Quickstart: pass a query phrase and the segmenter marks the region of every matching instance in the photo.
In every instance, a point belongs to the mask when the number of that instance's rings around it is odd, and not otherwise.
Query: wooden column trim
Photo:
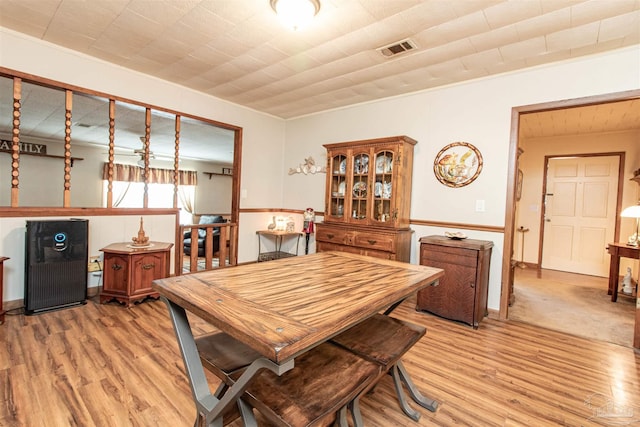
[[[11,207],[18,207],[19,193],[19,174],[20,152],[20,148],[19,144],[20,140],[20,127],[21,105],[21,95],[22,81],[19,77],[14,77],[13,82],[13,115],[12,138],[12,165],[11,198]]]
[[[114,172],[115,136],[115,99],[109,99],[109,135],[108,158],[108,182],[106,206],[108,208],[113,208],[113,176]]]
[[[71,172],[70,174],[72,161],[71,156],[71,134],[73,94],[72,90],[65,90],[65,123],[64,152],[64,179],[63,202],[63,207],[70,207],[71,201],[70,202]]]
[[[144,161],[144,183],[143,204],[143,208],[148,208],[148,197],[149,175],[149,153],[150,139],[151,117],[151,109],[147,107],[145,114],[145,132],[143,144],[144,154],[143,153]]]
[[[174,209],[178,207],[178,196],[179,174],[179,150],[180,140],[181,120],[181,116],[176,114],[175,119],[175,148],[174,155],[174,186],[173,205]]]

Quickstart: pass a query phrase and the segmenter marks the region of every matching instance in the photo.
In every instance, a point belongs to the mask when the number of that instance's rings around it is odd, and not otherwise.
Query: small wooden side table
[[[624,243],[609,243],[607,249],[611,256],[610,261],[608,292],[611,296],[611,302],[617,302],[620,261],[620,257],[635,259],[640,259],[640,248],[631,246]]]
[[[258,236],[258,262],[267,261],[283,258],[297,256],[300,238],[304,233],[300,232],[290,231],[260,230],[255,232]],[[261,236],[273,237],[275,241],[275,247],[274,251],[268,252],[262,252],[261,243]],[[285,238],[296,238],[295,254],[281,250],[283,241]]]
[[[151,242],[145,247],[135,247],[130,243],[113,243],[99,250],[104,253],[103,288],[100,294],[100,302],[104,303],[114,299],[119,302],[129,307],[134,303],[149,297],[158,298],[159,294],[153,291],[151,285],[153,280],[169,277],[170,273],[170,253],[173,243]]]
[[[3,324],[5,319],[5,312],[3,309],[3,262],[11,258],[5,257],[0,257],[0,324]]]

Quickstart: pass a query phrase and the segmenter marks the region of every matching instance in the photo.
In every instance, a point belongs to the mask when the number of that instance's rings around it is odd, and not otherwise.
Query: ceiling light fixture
[[[308,24],[319,11],[320,9],[320,4],[319,0],[270,0],[271,7],[275,11],[277,15],[285,25],[293,29],[294,31],[299,29]]]

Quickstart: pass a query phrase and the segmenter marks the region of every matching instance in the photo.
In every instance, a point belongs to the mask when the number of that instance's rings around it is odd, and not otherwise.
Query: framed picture
[[[443,184],[450,187],[457,188],[468,185],[474,181],[479,175],[483,166],[483,160],[481,154],[477,148],[471,144],[466,142],[454,142],[442,148],[435,158],[433,167],[436,178]]]

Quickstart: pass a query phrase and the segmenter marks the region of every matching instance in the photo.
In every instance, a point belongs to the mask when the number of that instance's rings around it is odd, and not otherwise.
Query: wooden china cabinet
[[[316,224],[316,252],[336,250],[408,262],[410,261],[412,231],[409,227],[409,216],[411,204],[411,195],[413,152],[416,141],[406,136],[396,136],[376,139],[329,144],[323,145],[327,150],[327,172],[324,222]]]

